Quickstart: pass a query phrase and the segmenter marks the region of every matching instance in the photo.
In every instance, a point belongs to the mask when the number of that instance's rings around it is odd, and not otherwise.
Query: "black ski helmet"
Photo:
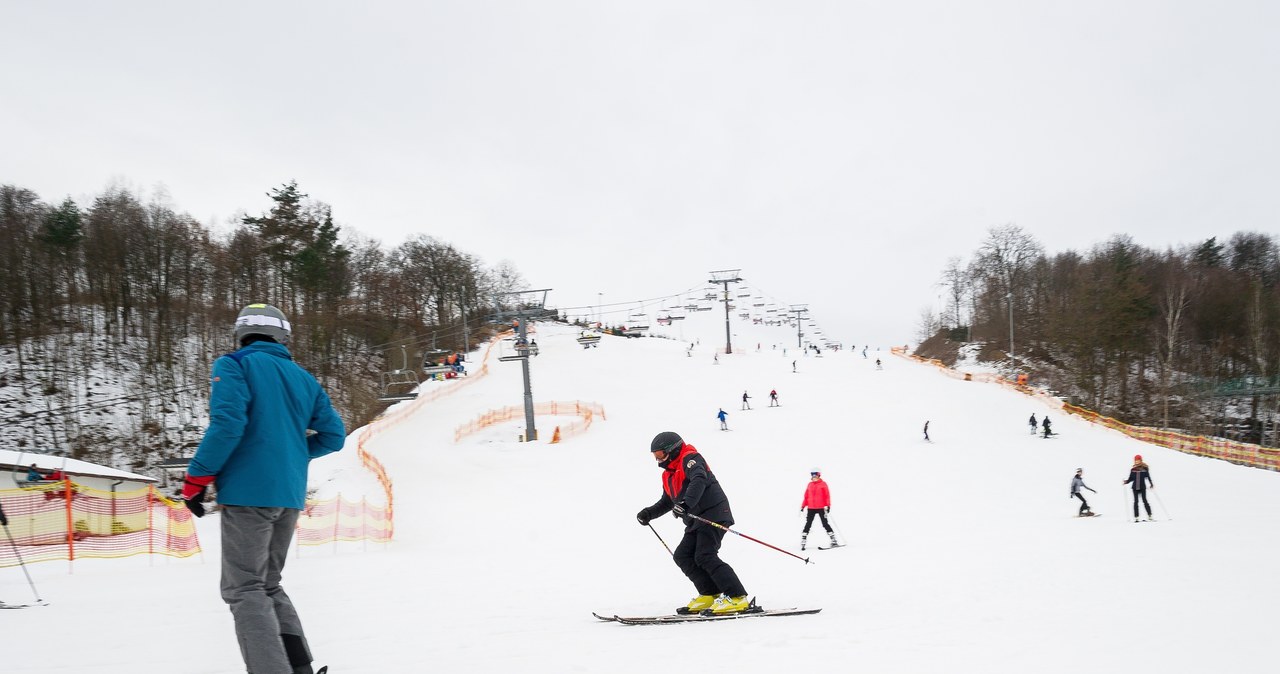
[[[655,436],[651,442],[650,453],[662,451],[668,457],[678,452],[684,445],[683,439],[676,432],[666,431]]]

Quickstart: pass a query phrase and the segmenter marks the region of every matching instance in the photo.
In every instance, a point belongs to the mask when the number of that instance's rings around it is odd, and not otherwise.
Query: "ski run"
[[[553,431],[578,419],[571,415],[536,418],[540,441],[521,444],[522,417],[454,441],[454,429],[489,410],[522,404],[521,364],[497,361],[507,344],[494,347],[487,375],[386,425],[366,446],[395,481],[395,540],[387,545],[357,542],[294,547],[282,581],[303,617],[315,658],[334,674],[431,672],[652,674],[678,663],[744,673],[774,673],[808,665],[877,673],[1260,672],[1273,670],[1280,585],[1266,580],[1280,553],[1280,475],[1142,444],[1003,387],[955,379],[871,345],[846,335],[846,350],[815,355],[796,347],[796,331],[732,321],[733,354],[724,354],[725,322],[710,311],[653,331],[671,339],[603,337],[596,348],[582,349],[577,327],[537,324],[540,354],[529,362],[534,401],[590,401],[607,410],[587,431],[549,445]],[[203,554],[187,559],[137,557],[27,563],[46,607],[0,612],[7,673],[52,674],[63,672],[225,674],[243,671],[229,613],[219,597],[219,515],[198,521]],[[619,628],[612,617],[665,617],[697,594],[666,551],[680,542],[683,526],[669,515],[651,522],[664,544],[634,518],[660,495],[659,471],[647,449],[656,432],[676,431],[703,454],[731,502],[735,530],[796,554],[804,521],[796,516],[814,467],[830,487],[830,521],[847,549],[806,563],[739,536],[725,535],[720,552],[762,607],[822,608],[821,612],[775,620],[693,618],[701,627]],[[346,450],[311,464],[313,497],[380,500],[382,491],[355,454],[360,429],[350,429]],[[1143,454],[1157,488],[1148,492],[1159,526],[1132,527],[1132,496],[1125,480],[1134,454]],[[1064,499],[1075,469],[1084,467],[1090,505],[1110,514],[1077,525],[1078,499]],[[2,568],[0,596],[18,605],[33,595],[20,568]],[[1029,435],[1027,418],[1051,416],[1055,442]],[[809,545],[828,539],[815,519]],[[717,411],[724,408],[731,433],[720,433]],[[744,389],[757,409],[740,411]],[[457,383],[427,382],[424,394]],[[766,405],[774,388],[786,406]],[[473,372],[482,364],[482,350],[468,360]],[[925,420],[932,443],[920,442]]]

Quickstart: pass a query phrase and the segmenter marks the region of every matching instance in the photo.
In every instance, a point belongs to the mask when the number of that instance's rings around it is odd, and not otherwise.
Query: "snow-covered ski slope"
[[[453,428],[491,408],[521,404],[520,364],[491,361],[492,374],[428,405],[369,443],[395,480],[397,537],[390,546],[352,544],[303,548],[290,559],[284,584],[299,606],[318,661],[335,674],[446,672],[644,673],[681,669],[774,673],[801,667],[866,672],[1270,672],[1275,668],[1274,635],[1280,623],[1280,585],[1272,580],[1280,546],[1280,475],[1151,447],[1060,414],[1027,397],[990,385],[958,381],[881,350],[803,355],[791,330],[748,325],[734,318],[734,354],[712,358],[724,340],[723,314],[707,311],[665,330],[701,342],[686,356],[687,341],[606,337],[597,349],[582,350],[572,329],[542,324],[536,337],[542,353],[531,362],[535,400],[589,400],[605,406],[607,418],[562,444],[548,445],[555,419],[539,420],[542,442],[521,444],[519,419],[453,442]],[[127,559],[29,566],[48,607],[0,613],[6,672],[223,673],[242,671],[229,615],[218,597],[217,515],[201,520],[204,560]],[[675,430],[703,452],[729,494],[740,531],[798,553],[801,497],[811,468],[820,466],[833,494],[832,518],[849,547],[808,553],[811,566],[740,537],[727,535],[722,552],[763,607],[822,607],[818,616],[645,627],[598,622],[591,613],[645,615],[666,612],[694,594],[657,539],[633,515],[660,495],[658,470],[647,450],[652,435]],[[313,482],[326,493],[380,495],[356,466],[352,440],[347,451],[313,464]],[[1135,452],[1151,464],[1157,523],[1133,525],[1124,479]],[[1087,494],[1101,518],[1076,519],[1068,484],[1077,466],[1098,494]],[[25,602],[31,594],[19,569],[0,569],[0,599]],[[1030,437],[1026,418],[1050,413],[1058,438]],[[672,547],[682,528],[669,516],[653,524]],[[728,410],[730,432],[718,431],[718,408]],[[769,389],[777,388],[783,407],[768,408]],[[740,411],[744,388],[755,409]],[[921,439],[926,419],[933,443]]]

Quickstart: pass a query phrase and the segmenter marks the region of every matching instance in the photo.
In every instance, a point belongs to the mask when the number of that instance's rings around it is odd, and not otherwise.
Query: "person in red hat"
[[[1151,508],[1146,496],[1146,489],[1148,485],[1154,490],[1154,485],[1148,466],[1141,455],[1135,455],[1129,478],[1121,484],[1131,484],[1134,498],[1133,512],[1135,522],[1139,521],[1139,500],[1140,498],[1147,514],[1146,521],[1154,521]]]

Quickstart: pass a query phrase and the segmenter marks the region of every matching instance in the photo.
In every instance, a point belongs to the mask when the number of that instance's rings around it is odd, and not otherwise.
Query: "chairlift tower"
[[[527,336],[527,327],[530,319],[546,317],[547,311],[545,307],[546,294],[552,289],[537,289],[496,294],[494,299],[495,311],[493,318],[494,322],[504,322],[509,319],[514,319],[518,322],[516,332],[516,355],[498,357],[501,362],[520,360],[522,366],[526,431],[523,440],[527,442],[537,440],[529,363],[529,350]],[[511,296],[531,295],[541,293],[540,299],[516,302],[514,308],[505,308],[499,298]]]
[[[722,284],[724,288],[722,301],[724,302],[725,308],[726,346],[725,354],[732,354],[730,319],[730,300],[729,283],[738,283],[742,281],[739,275],[740,269],[733,269],[731,270],[710,271],[711,277],[708,282],[715,284]]]
[[[791,305],[787,312],[794,314],[797,328],[797,348],[803,348],[803,331],[802,333],[803,322],[801,318],[802,315],[808,313],[807,304],[801,304],[797,305]]]

